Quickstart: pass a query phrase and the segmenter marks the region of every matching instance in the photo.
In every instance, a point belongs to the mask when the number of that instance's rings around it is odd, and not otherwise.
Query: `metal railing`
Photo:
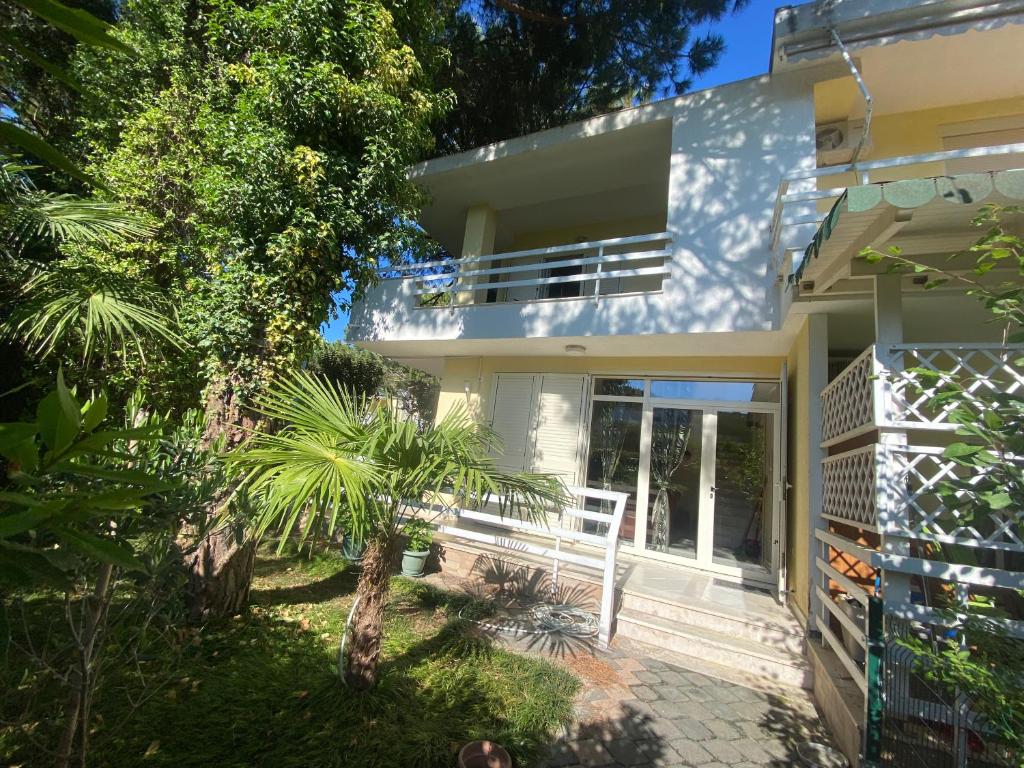
[[[791,172],[781,177],[777,190],[771,222],[771,249],[774,254],[779,245],[782,231],[785,227],[819,223],[825,215],[817,213],[789,222],[785,221],[785,208],[790,205],[816,203],[823,200],[835,200],[841,196],[847,187],[816,188],[818,180],[850,173],[856,174],[859,184],[869,183],[869,175],[871,171],[964,159],[1024,154],[1024,143],[1012,144],[935,152],[879,159]]]
[[[420,298],[420,305],[452,307],[461,305],[504,303],[589,296],[598,302],[603,296],[653,292],[661,289],[661,281],[670,275],[671,236],[666,232],[648,234],[416,264],[389,266],[381,272],[416,281],[415,295]],[[442,302],[433,299],[446,296]]]
[[[583,502],[577,507],[562,510],[562,515],[570,519],[606,525],[608,529],[603,533],[594,533],[565,527],[545,525],[502,515],[466,509],[454,509],[457,520],[497,527],[516,533],[553,540],[551,545],[532,542],[526,539],[488,533],[456,525],[442,525],[437,529],[443,533],[518,553],[527,553],[551,559],[553,563],[553,579],[557,580],[559,564],[565,562],[600,570],[602,575],[598,639],[605,648],[611,639],[614,610],[615,577],[620,528],[628,497],[626,493],[576,486],[567,486],[568,495],[578,499],[595,499],[602,504],[602,511],[587,510]],[[582,543],[603,548],[603,557],[597,557],[561,550],[562,541]],[[610,511],[604,511],[604,507],[610,507]]]

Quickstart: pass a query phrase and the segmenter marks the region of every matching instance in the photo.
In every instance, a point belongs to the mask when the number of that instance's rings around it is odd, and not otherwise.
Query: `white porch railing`
[[[458,509],[453,510],[458,520],[484,524],[531,536],[554,540],[551,545],[471,529],[455,525],[440,525],[439,531],[457,537],[486,544],[513,552],[532,554],[551,559],[553,563],[553,579],[557,581],[559,563],[566,562],[599,570],[603,573],[599,620],[599,641],[604,647],[610,642],[613,624],[616,565],[620,528],[628,496],[624,493],[577,486],[567,486],[568,493],[577,499],[595,499],[601,502],[611,502],[611,512],[587,510],[581,502],[578,507],[563,509],[562,514],[570,519],[607,525],[606,533],[590,533],[566,527],[542,525],[506,516],[472,510]],[[561,547],[563,541],[578,542],[604,548],[604,554],[599,557],[564,551]]]
[[[992,511],[985,519],[971,518],[945,503],[938,491],[943,481],[972,477],[966,469],[943,455],[942,443],[952,439],[951,407],[936,409],[929,404],[934,391],[923,371],[945,372],[972,394],[1003,392],[1024,393],[1024,345],[898,344],[879,355],[874,347],[867,349],[822,391],[822,446],[832,451],[822,462],[823,493],[821,515],[830,530],[817,530],[815,594],[821,607],[818,624],[823,637],[862,689],[867,685],[861,663],[866,642],[866,614],[850,605],[866,606],[869,592],[864,585],[869,575],[891,571],[915,577],[926,588],[930,580],[974,587],[1024,589],[1024,572],[1007,567],[1006,557],[1024,553],[1024,533],[1017,524],[1016,510]],[[887,601],[886,611],[907,619],[937,624],[949,621],[928,604]],[[1024,621],[1005,621],[1007,631],[1024,638]],[[874,431],[878,437],[867,445],[856,445]],[[842,628],[841,639],[833,629],[836,623]],[[857,447],[841,450],[849,440]]]
[[[655,233],[433,262],[387,267],[382,272],[417,281],[415,293],[422,305],[433,307],[530,301],[587,296],[598,302],[603,296],[660,291],[663,279],[670,275],[671,239],[667,232]],[[445,301],[429,301],[441,295]]]

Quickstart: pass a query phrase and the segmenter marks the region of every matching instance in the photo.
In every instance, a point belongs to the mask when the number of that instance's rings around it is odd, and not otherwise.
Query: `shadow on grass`
[[[335,676],[336,650],[344,609],[331,605],[311,614],[305,628],[287,619],[276,607],[326,602],[352,593],[359,572],[351,568],[320,578],[320,571],[291,558],[272,560],[273,569],[261,563],[262,573],[282,574],[291,566],[295,575],[270,581],[289,585],[253,591],[253,602],[264,607],[236,619],[185,634],[173,652],[153,654],[132,664],[109,664],[95,700],[90,764],[107,768],[241,766],[340,768],[450,768],[461,745],[476,739],[493,739],[507,747],[520,767],[530,765],[549,742],[551,733],[571,716],[577,681],[569,672],[496,648],[457,615],[469,599],[399,578],[393,582],[394,599],[388,611],[384,658],[378,686],[367,694],[351,691]],[[53,763],[42,727],[36,733],[0,732],[0,763],[43,765]]]
[[[354,592],[358,578],[358,571],[348,569],[315,581],[292,586],[269,589],[252,589],[251,600],[255,605],[280,605],[302,603],[324,603]]]

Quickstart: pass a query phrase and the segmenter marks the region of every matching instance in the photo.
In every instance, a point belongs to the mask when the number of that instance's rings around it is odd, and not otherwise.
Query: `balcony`
[[[434,309],[473,305],[515,303],[588,298],[598,303],[603,297],[655,293],[661,291],[663,282],[669,275],[670,237],[666,232],[562,245],[467,258],[393,267],[385,272],[413,282],[417,309]]]
[[[818,547],[814,592],[820,606],[819,627],[824,638],[863,689],[866,683],[861,665],[866,643],[862,609],[877,583],[903,578],[910,592],[908,601],[887,599],[887,610],[905,619],[941,624],[949,621],[935,608],[951,591],[964,597],[976,592],[996,597],[1024,587],[1024,536],[1014,510],[993,512],[984,520],[947,506],[937,491],[949,479],[970,477],[965,469],[942,454],[958,426],[950,419],[950,407],[936,409],[931,403],[934,391],[921,372],[937,371],[978,397],[998,392],[1024,394],[1024,346],[916,344],[900,344],[883,348],[869,347],[822,391],[821,445],[829,453],[822,461],[822,503],[816,536]],[[1019,614],[1005,624],[1011,633],[1024,638],[1024,622]]]

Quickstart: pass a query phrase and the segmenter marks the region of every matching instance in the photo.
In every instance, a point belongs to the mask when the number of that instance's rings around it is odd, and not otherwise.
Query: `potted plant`
[[[362,560],[366,547],[366,542],[360,537],[346,530],[343,536],[341,549],[342,557],[347,561],[357,563]]]
[[[403,530],[408,539],[406,548],[403,552],[401,573],[410,577],[421,577],[424,572],[427,558],[429,554],[433,535],[433,531],[428,521],[418,518],[413,518],[406,523]]]

